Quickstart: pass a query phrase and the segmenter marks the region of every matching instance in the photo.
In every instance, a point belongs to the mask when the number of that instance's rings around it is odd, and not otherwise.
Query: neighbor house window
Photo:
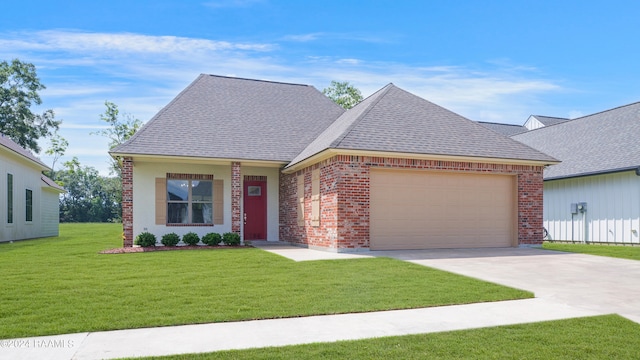
[[[11,174],[7,174],[7,223],[12,224],[13,222],[13,175]]]
[[[167,224],[213,224],[213,180],[212,176],[204,175],[183,176],[175,175],[180,178],[167,178]]]
[[[26,217],[26,221],[30,221],[29,222],[33,221],[33,197],[32,190],[26,189],[25,196],[25,201]]]

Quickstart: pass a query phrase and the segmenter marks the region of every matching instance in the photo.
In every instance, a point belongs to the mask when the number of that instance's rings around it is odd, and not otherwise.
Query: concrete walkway
[[[103,359],[205,352],[256,347],[276,346],[445,331],[589,316],[616,312],[640,323],[640,262],[576,254],[569,254],[533,249],[483,249],[404,251],[375,251],[359,254],[340,254],[279,245],[263,247],[268,251],[300,261],[376,256],[388,256],[471,276],[535,292],[537,297],[533,299],[418,309],[365,313],[194,325],[73,334],[22,339],[0,340],[0,359]]]

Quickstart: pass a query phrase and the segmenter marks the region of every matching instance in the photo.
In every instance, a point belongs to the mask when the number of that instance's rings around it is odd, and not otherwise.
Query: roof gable
[[[603,173],[640,167],[640,143],[636,137],[640,132],[640,102],[597,113],[513,136],[514,139],[560,159],[562,163],[545,169],[545,179],[572,177],[590,174]]]
[[[542,127],[549,126],[568,121],[571,119],[563,118],[553,117],[537,115],[531,115],[526,121],[523,126],[528,130],[534,130]]]
[[[406,153],[455,156],[528,160],[556,162],[554,158],[486,128],[461,116],[390,84],[389,84],[341,116],[291,162],[291,166],[327,149],[361,150]]]
[[[345,111],[312,86],[217,76],[202,74],[144,126],[127,142],[112,150],[114,154],[134,154],[256,160],[288,162],[340,115]]]

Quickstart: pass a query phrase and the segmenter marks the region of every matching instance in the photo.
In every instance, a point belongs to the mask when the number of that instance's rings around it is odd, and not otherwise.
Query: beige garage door
[[[516,225],[515,176],[503,175],[468,174],[463,173],[408,170],[371,169],[370,234],[372,250],[443,248],[480,247],[507,247],[516,245]]]

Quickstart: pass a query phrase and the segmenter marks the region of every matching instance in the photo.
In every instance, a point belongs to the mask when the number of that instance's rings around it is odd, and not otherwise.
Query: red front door
[[[244,180],[244,240],[266,240],[267,222],[267,204],[266,181]]]

